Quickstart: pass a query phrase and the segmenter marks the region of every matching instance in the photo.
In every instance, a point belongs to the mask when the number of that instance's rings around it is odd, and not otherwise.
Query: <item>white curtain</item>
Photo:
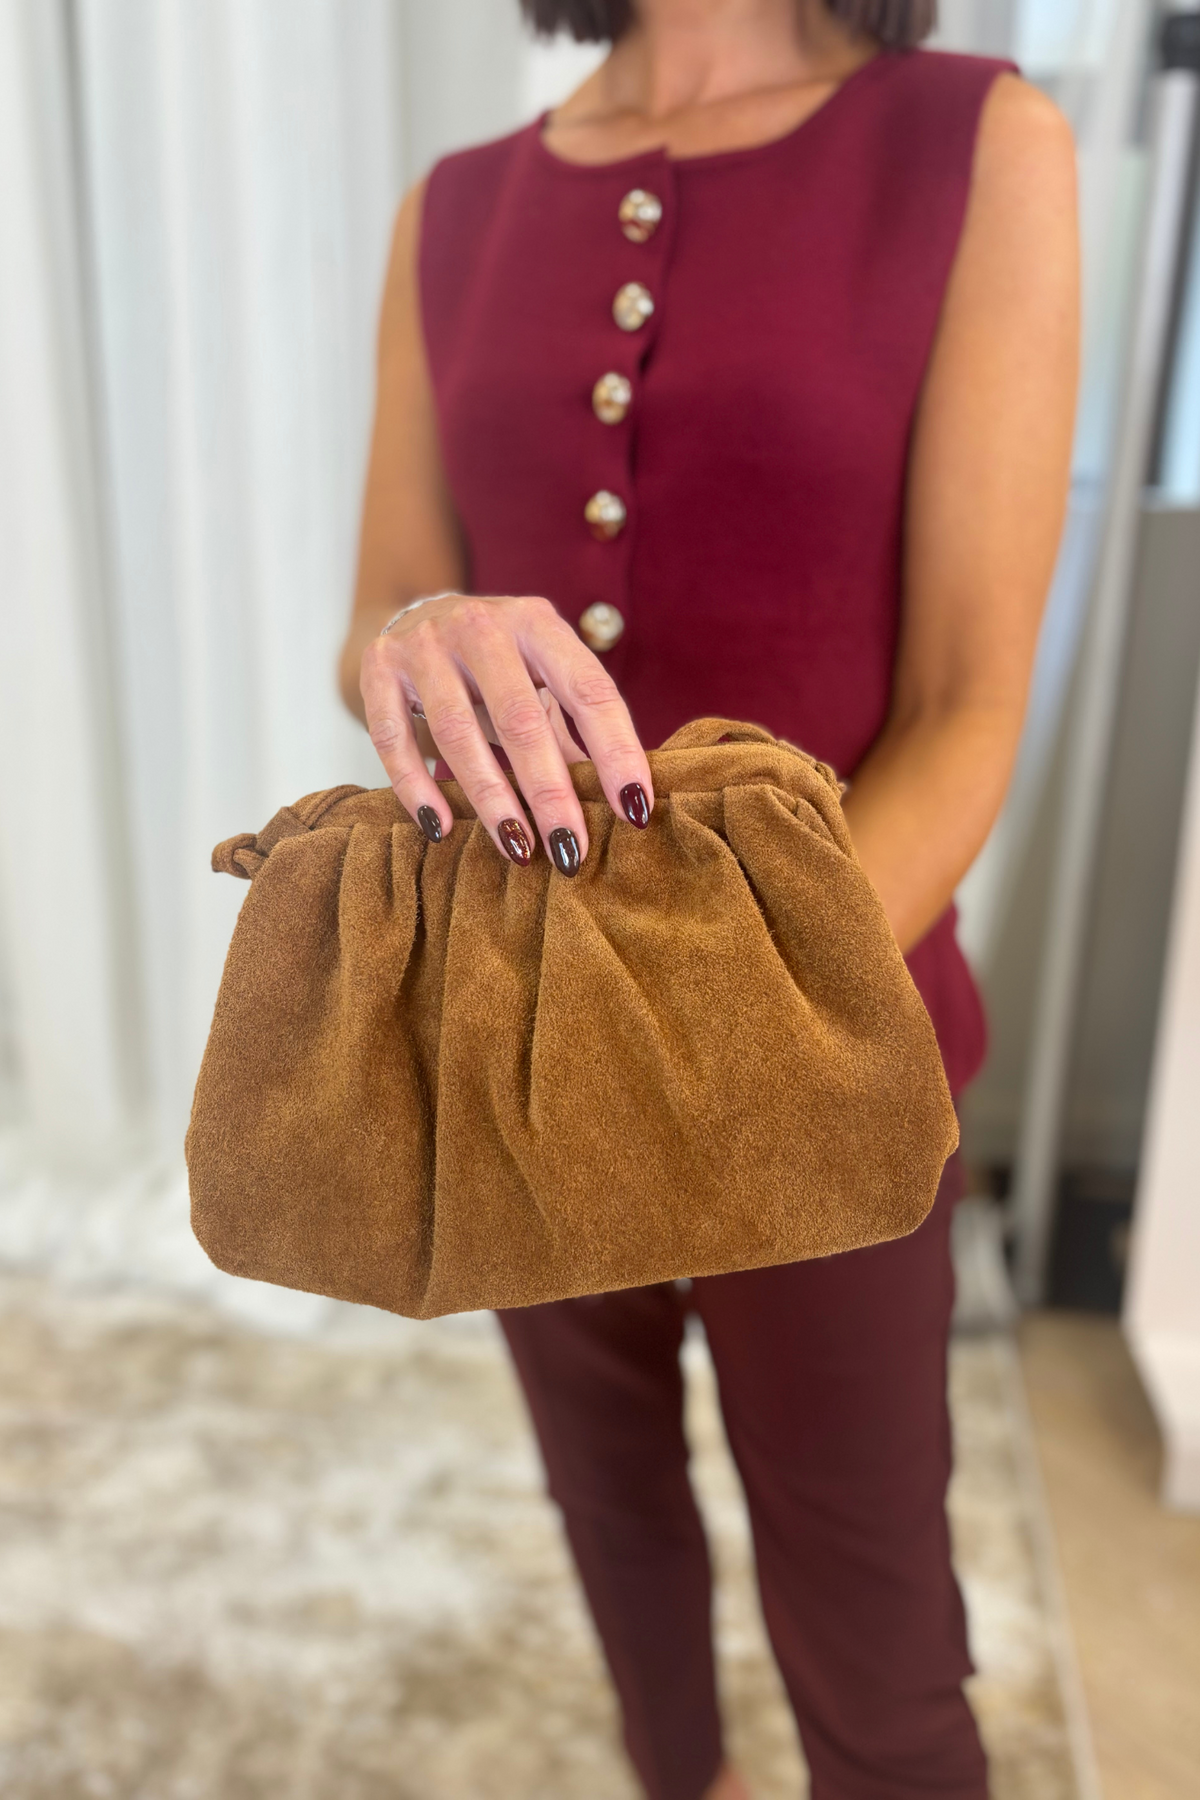
[[[165,1140],[179,1139],[221,961],[241,895],[207,873],[207,855],[216,839],[265,820],[287,797],[369,773],[359,734],[336,704],[331,678],[351,577],[354,528],[369,403],[371,327],[400,170],[394,101],[392,20],[385,0],[276,0],[271,4],[82,0],[77,48],[84,199],[93,258],[96,359],[111,534],[113,652],[120,686],[121,765],[137,936],[138,1034],[150,1117]]]
[[[525,67],[514,6],[362,0],[3,0],[4,422],[5,705],[4,958],[23,1113],[50,1155],[96,1159],[144,1138],[177,1145],[225,946],[242,892],[206,871],[215,840],[264,820],[285,799],[341,779],[376,780],[370,754],[334,695],[333,666],[347,608],[371,393],[374,325],[391,220],[402,185],[448,143],[506,128],[519,112]]]
[[[76,201],[71,68],[61,10],[4,0],[0,8],[0,598],[4,609],[0,654],[0,732],[5,783],[0,815],[0,896],[6,1028],[16,1092],[7,1095],[7,1108],[40,1120],[48,1149],[108,1149],[129,1126],[134,1092],[127,1000],[132,938],[119,871],[125,821],[115,747],[115,696],[108,619],[104,520],[88,350],[88,314]]]

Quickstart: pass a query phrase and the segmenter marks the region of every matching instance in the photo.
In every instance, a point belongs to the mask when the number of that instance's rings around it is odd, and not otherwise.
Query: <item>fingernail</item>
[[[513,861],[523,867],[528,866],[531,860],[532,852],[530,843],[523,827],[517,819],[509,819],[500,823],[497,829],[497,834],[504,849]]]
[[[438,844],[442,839],[443,833],[439,814],[429,805],[424,805],[418,808],[417,819],[424,834],[431,843]]]
[[[574,834],[569,828],[555,828],[549,835],[549,846],[553,862],[560,872],[569,877],[576,875],[580,866],[580,857],[578,843]]]
[[[620,790],[620,800],[626,817],[631,824],[639,829],[645,829],[649,824],[650,811],[645,791],[639,782],[631,782]]]

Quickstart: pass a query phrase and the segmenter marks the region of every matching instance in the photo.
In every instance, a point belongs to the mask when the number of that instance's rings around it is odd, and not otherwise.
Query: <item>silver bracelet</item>
[[[432,601],[451,596],[453,589],[423,596],[409,603],[397,611],[385,624],[381,629],[378,635],[387,635],[398,621],[408,613]]]

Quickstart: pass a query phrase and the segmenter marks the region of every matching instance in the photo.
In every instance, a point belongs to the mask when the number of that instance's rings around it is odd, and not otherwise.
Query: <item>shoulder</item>
[[[1062,113],[1044,94],[1013,72],[1004,72],[991,84],[981,111],[974,146],[964,220],[947,310],[998,343],[1008,330],[1028,351],[1035,341],[1058,348],[1063,368],[1074,366],[1073,340],[1078,318],[1078,241],[1075,150],[1072,132]]]
[[[496,220],[506,214],[505,197],[520,182],[539,146],[540,120],[506,136],[452,153],[436,163],[425,181],[417,227],[418,258],[425,280],[434,282],[443,298],[446,288],[459,286],[490,236]]]
[[[1009,187],[1015,182],[1028,187],[1040,180],[1074,185],[1075,151],[1072,130],[1059,108],[1036,87],[1013,71],[1000,73],[990,87],[980,116],[973,181],[976,188]]]
[[[898,198],[941,195],[960,220],[982,214],[1048,206],[1062,211],[1074,206],[1075,152],[1070,128],[1061,112],[1040,90],[1022,78],[1012,62],[940,51],[915,50],[891,54],[880,74],[879,149],[887,152],[887,182]]]
[[[918,49],[894,54],[893,88],[898,104],[909,105],[932,125],[940,118],[969,118],[978,129],[980,150],[1002,156],[1032,144],[1050,155],[1074,154],[1071,129],[1057,106],[1033,84],[1025,80],[1011,61],[945,51]]]
[[[504,137],[455,152],[436,162],[421,190],[409,196],[411,243],[427,343],[432,354],[452,343],[464,308],[469,306],[476,273],[519,202],[534,159],[540,152],[540,120]]]
[[[942,99],[948,102],[957,97],[978,98],[986,94],[992,85],[1005,74],[1015,74],[1015,65],[1009,60],[964,53],[918,47],[881,53],[889,65],[892,85],[900,93],[919,96],[927,101]]]
[[[1047,116],[1062,120],[1054,105],[1021,77],[1012,61],[920,48],[882,53],[877,84],[879,110],[893,139],[902,136],[912,149],[935,151],[956,141],[973,150],[977,132],[999,116],[1001,132],[1031,128]]]
[[[983,104],[974,142],[962,246],[963,253],[998,278],[1018,262],[1051,269],[1061,265],[1065,270],[1075,257],[1077,228],[1076,160],[1073,134],[1063,114],[1042,92],[1010,71],[993,82]]]
[[[451,222],[469,228],[474,216],[487,212],[522,146],[538,128],[537,123],[483,144],[468,147],[443,157],[404,194],[393,220],[391,256],[391,268],[403,270],[418,261],[432,222],[435,235],[444,234],[444,227]]]
[[[426,179],[427,206],[431,209],[439,205],[444,196],[458,202],[478,200],[486,203],[503,184],[510,171],[536,140],[542,122],[538,120],[504,136],[448,154],[436,163]]]

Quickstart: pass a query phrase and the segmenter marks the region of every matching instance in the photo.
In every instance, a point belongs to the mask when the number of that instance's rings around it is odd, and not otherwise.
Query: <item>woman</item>
[[[934,1020],[953,1091],[960,1092],[983,1056],[980,1008],[955,940],[951,894],[988,833],[1008,780],[1064,504],[1074,395],[1077,305],[1072,143],[1056,110],[1005,65],[914,50],[932,20],[926,0],[740,0],[524,0],[536,24],[616,40],[607,61],[561,109],[511,138],[448,158],[400,208],[382,313],[377,416],[366,495],[356,607],[341,666],[345,700],[365,721],[395,792],[435,845],[454,822],[423,759],[438,754],[462,785],[502,854],[525,866],[542,846],[564,879],[577,874],[589,845],[566,765],[588,748],[613,808],[637,830],[655,805],[646,744],[704,713],[754,719],[832,763],[850,782],[845,817]],[[948,1178],[927,1222],[907,1240],[816,1262],[532,1308],[502,1319],[619,1697],[629,1753],[651,1800],[737,1800],[747,1789],[723,1759],[713,1677],[708,1556],[687,1477],[678,1355],[686,1306],[702,1317],[750,1510],[766,1622],[805,1746],[815,1800],[981,1800],[985,1762],[961,1686],[969,1664],[943,1509],[950,1462],[944,1354],[951,1299]]]

